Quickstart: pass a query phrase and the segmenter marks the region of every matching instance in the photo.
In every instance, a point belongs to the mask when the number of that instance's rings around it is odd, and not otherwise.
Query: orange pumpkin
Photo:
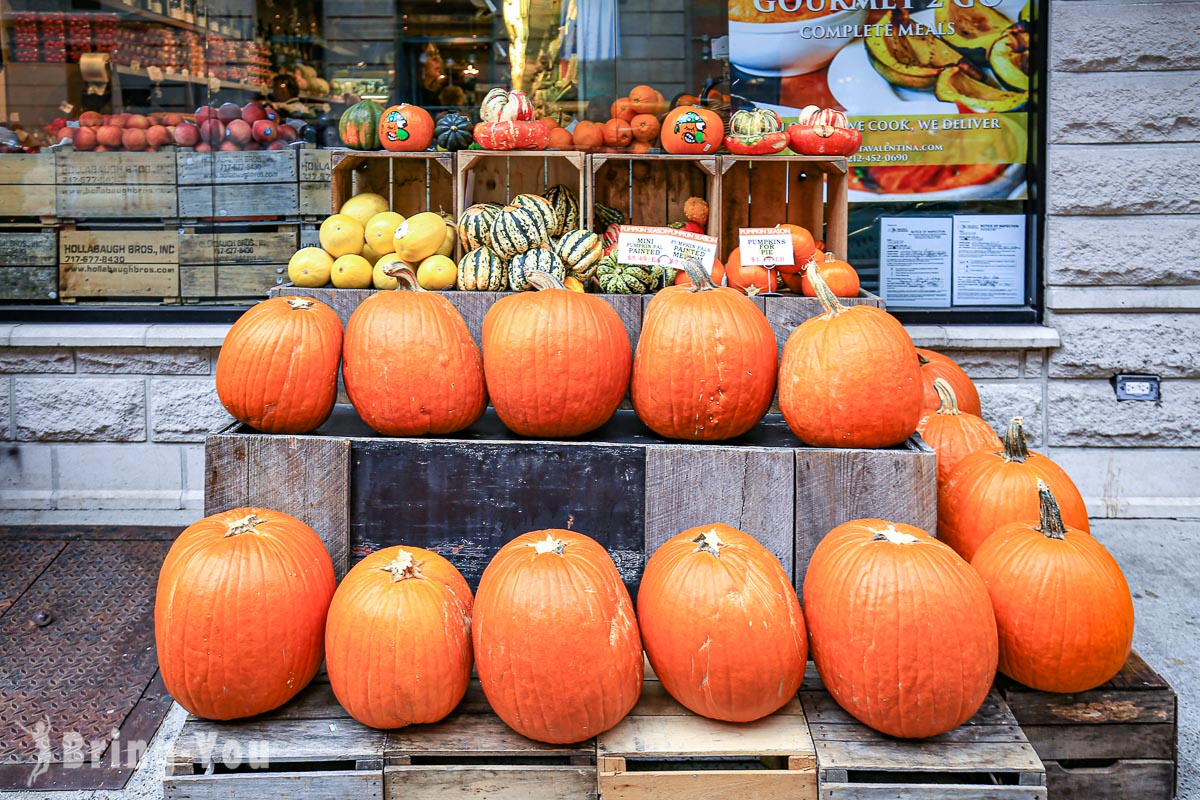
[[[571,132],[557,126],[549,131],[549,142],[548,149],[555,150],[570,150],[574,148],[574,141]]]
[[[617,148],[623,148],[629,145],[633,137],[633,133],[629,122],[623,119],[610,119],[603,127],[602,136],[606,146]]]
[[[1072,693],[1090,690],[1114,678],[1129,658],[1134,630],[1134,609],[1128,584],[1120,567],[1108,550],[1086,532],[1065,526],[1053,494],[1046,484],[1039,480],[1040,521],[1026,520],[1003,526],[990,536],[975,553],[972,564],[989,590],[999,633],[999,670],[1020,683],[1043,692]]]
[[[977,389],[970,377],[959,365],[946,355],[927,349],[917,348],[924,387],[924,395],[923,404],[926,409],[937,409],[942,402],[934,387],[935,380],[940,377],[947,381],[953,389],[960,409],[964,412],[981,415],[981,403]]]
[[[817,269],[827,284],[836,296],[849,298],[858,297],[861,282],[856,271],[848,262],[836,258],[833,253],[827,251],[823,261],[813,265],[801,271],[801,293],[805,296],[816,297],[809,275],[812,269]]]
[[[735,248],[730,253],[725,263],[725,274],[727,285],[750,297],[765,293],[779,291],[779,274],[776,269],[758,265],[742,265],[740,255],[740,248]]]
[[[662,124],[660,134],[663,148],[669,153],[700,155],[716,153],[721,146],[724,134],[724,125],[719,115],[708,109],[697,106],[691,107],[678,107],[668,112]]]
[[[792,700],[803,678],[808,652],[803,614],[790,578],[774,555],[750,535],[720,522],[686,530],[663,543],[647,562],[638,593],[637,612],[643,644],[651,664],[664,689],[687,708],[702,716],[732,722],[748,722],[771,714]]]
[[[628,98],[631,107],[635,114],[650,114],[655,115],[660,113],[664,110],[665,100],[662,94],[652,87],[645,85],[639,85],[630,90]]]
[[[717,286],[723,286],[725,283],[725,269],[723,264],[719,258],[714,257],[713,261],[713,265],[710,275],[711,282]],[[684,286],[688,286],[692,285],[692,280],[686,269],[678,269],[676,273],[673,285]]]
[[[639,698],[644,675],[642,648],[632,602],[613,562],[604,547],[581,533],[559,529],[524,533],[502,547],[484,570],[477,590],[472,623],[476,664],[481,687],[494,712],[518,734],[540,741],[559,744],[583,741],[614,727],[633,707]]]
[[[283,705],[312,681],[322,662],[326,614],[335,588],[334,568],[324,544],[314,531],[298,519],[283,513],[260,508],[239,508],[202,518],[183,531],[172,544],[159,573],[155,610],[155,637],[161,674],[169,694],[188,711],[204,719],[227,720],[259,715]]]
[[[675,98],[673,105],[675,107],[684,107],[697,106],[701,104],[701,100],[698,96],[691,94],[681,94]]]
[[[384,149],[393,152],[410,152],[427,150],[433,140],[434,123],[430,114],[423,108],[409,104],[404,103],[386,108],[379,121],[379,140]]]
[[[917,429],[925,441],[936,452],[937,470],[937,482],[940,487],[950,475],[954,467],[970,454],[979,450],[998,450],[1002,448],[1002,442],[993,429],[981,418],[975,414],[962,412],[959,408],[954,390],[948,382],[938,377],[935,381],[935,389],[941,400],[939,409],[935,412],[925,409]]]
[[[627,121],[631,120],[636,114],[632,107],[629,97],[622,97],[614,101],[610,108],[610,117],[614,119],[621,119]]]
[[[793,265],[779,265],[778,270],[785,275],[802,273],[804,269],[816,252],[816,247],[812,234],[808,229],[798,225],[787,223],[783,223],[775,227],[788,230],[792,236],[793,258]]]
[[[633,139],[637,141],[649,144],[654,142],[657,138],[661,127],[657,117],[652,114],[640,114],[633,117],[630,123]]]
[[[575,148],[584,152],[593,152],[603,145],[603,131],[602,126],[587,120],[580,120],[576,124],[572,134]]]
[[[638,141],[634,140],[624,151],[631,154],[646,154],[650,152],[651,148],[651,143],[647,142]]]

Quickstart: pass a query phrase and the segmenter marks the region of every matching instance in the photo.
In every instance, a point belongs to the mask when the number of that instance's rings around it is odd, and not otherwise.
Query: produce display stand
[[[175,153],[178,188],[178,214],[183,219],[246,217],[297,217],[299,208],[298,157],[296,149],[199,153],[190,148],[179,148]]]
[[[542,194],[547,188],[559,184],[565,185],[574,192],[582,213],[588,192],[586,154],[576,151],[505,151],[463,150],[455,153],[455,178],[456,218],[471,204],[489,202],[503,205],[519,194]]]
[[[456,214],[455,195],[455,154],[431,152],[399,153],[335,150],[331,154],[330,189],[330,209],[336,214],[344,201],[355,195],[368,192],[378,194],[388,200],[391,208],[407,217],[426,210]]]
[[[595,205],[599,203],[621,211],[630,225],[666,227],[669,223],[686,221],[683,207],[686,200],[694,196],[704,198],[709,206],[708,231],[715,236],[720,227],[721,191],[719,157],[659,154],[624,154],[599,153],[588,156],[590,188],[584,208],[585,226],[592,229],[595,224]]]
[[[92,152],[78,151],[68,144],[52,146],[56,173],[56,212],[59,220],[101,219],[118,220],[179,218],[179,198],[177,192],[176,157],[172,147],[156,152]]]

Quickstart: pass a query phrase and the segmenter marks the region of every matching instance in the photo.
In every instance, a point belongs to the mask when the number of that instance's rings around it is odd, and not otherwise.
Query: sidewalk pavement
[[[1093,533],[1112,551],[1122,566],[1133,591],[1137,620],[1134,648],[1171,684],[1179,696],[1179,759],[1178,800],[1200,800],[1200,519],[1180,520],[1093,520]],[[123,791],[22,792],[0,793],[0,798],[18,800],[157,800],[162,797],[162,780],[166,756],[187,715],[176,704],[167,715],[140,766]]]

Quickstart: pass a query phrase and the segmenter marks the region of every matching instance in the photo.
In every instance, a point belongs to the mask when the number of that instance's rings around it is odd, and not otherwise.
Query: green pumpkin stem
[[[846,307],[840,303],[837,297],[828,286],[820,274],[819,268],[814,264],[807,269],[809,279],[817,297],[828,315],[835,316],[846,311]]]
[[[379,568],[383,571],[391,572],[393,583],[407,579],[423,577],[417,565],[414,561],[412,554],[402,549],[393,561],[386,565]]]
[[[1009,462],[1025,463],[1029,455],[1026,439],[1023,430],[1022,417],[1017,416],[1010,421],[1003,440],[1004,448],[1004,461]]]
[[[255,532],[257,525],[262,524],[265,520],[252,513],[245,517],[230,523],[228,530],[224,535],[225,538]]]
[[[397,266],[389,265],[383,268],[383,272],[390,277],[397,279],[399,283],[396,290],[405,290],[417,292],[423,292],[427,291],[419,284],[416,274],[410,266],[401,262],[396,262]]]
[[[702,533],[691,541],[697,545],[696,552],[704,552],[716,557],[720,558],[720,550],[728,545],[720,539],[715,529],[711,529]]]
[[[946,415],[962,415],[957,399],[953,389],[949,382],[938,376],[934,381],[933,386],[939,398],[940,404],[936,413]]]
[[[541,270],[532,270],[526,276],[527,281],[535,290],[554,289],[566,289],[565,284],[556,277],[549,273]]]
[[[1039,531],[1048,538],[1061,540],[1065,538],[1066,530],[1058,504],[1049,487],[1043,480],[1039,479],[1037,483],[1040,506],[1040,520]]]
[[[717,288],[710,275],[701,262],[697,259],[689,259],[683,263],[683,269],[688,275],[691,281],[690,292],[700,292],[712,290]]]

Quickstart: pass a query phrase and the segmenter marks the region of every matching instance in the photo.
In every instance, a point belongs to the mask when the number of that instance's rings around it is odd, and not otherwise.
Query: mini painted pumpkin
[[[385,109],[379,123],[379,139],[383,148],[392,152],[410,152],[426,150],[432,144],[434,123],[431,116],[422,108],[409,104],[399,104]]]
[[[724,134],[724,125],[719,116],[711,110],[699,107],[675,108],[667,114],[663,122],[660,133],[663,148],[669,153],[678,154],[697,154],[701,155],[715,153],[721,146]]]

